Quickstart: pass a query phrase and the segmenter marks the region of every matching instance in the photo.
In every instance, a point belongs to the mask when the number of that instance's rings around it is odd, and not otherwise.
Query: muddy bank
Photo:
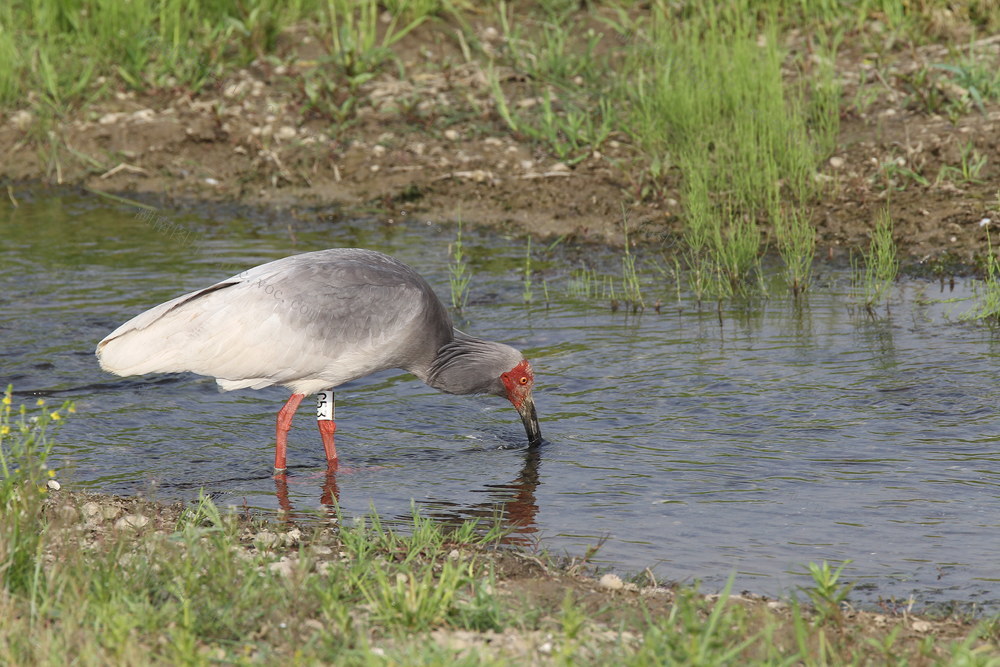
[[[309,109],[294,77],[316,67],[316,48],[305,35],[294,48],[299,58],[281,66],[267,60],[210,83],[198,93],[169,88],[141,94],[123,90],[58,118],[40,118],[31,103],[0,116],[0,180],[15,200],[20,182],[33,181],[79,185],[109,193],[153,195],[166,210],[185,201],[209,200],[275,207],[336,207],[346,216],[369,214],[388,220],[416,218],[493,225],[512,232],[614,243],[623,241],[623,206],[632,235],[656,242],[671,241],[684,226],[678,188],[682,174],[669,170],[652,192],[644,186],[645,164],[627,136],[616,134],[571,165],[556,159],[537,144],[508,129],[498,113],[483,64],[474,60],[444,67],[461,59],[460,51],[442,26],[427,24],[396,46],[406,67],[406,79],[384,73],[359,87],[357,105],[349,122],[333,123]],[[968,104],[963,114],[946,113],[946,102],[968,98],[969,91],[941,77],[915,80],[949,55],[944,46],[925,46],[880,59],[869,53],[842,48],[838,64],[843,92],[838,146],[816,173],[826,190],[811,214],[819,232],[818,256],[843,259],[847,249],[865,246],[877,211],[888,204],[894,220],[896,239],[903,252],[924,263],[944,257],[966,261],[985,250],[984,219],[1000,217],[996,183],[1000,106]],[[528,107],[539,103],[515,71],[498,67],[498,78],[511,104]],[[997,57],[997,37],[975,43],[982,58]],[[484,41],[496,40],[497,28],[484,16],[476,19]]]

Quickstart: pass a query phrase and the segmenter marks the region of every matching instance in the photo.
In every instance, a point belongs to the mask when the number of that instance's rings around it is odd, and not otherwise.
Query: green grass
[[[46,582],[39,567],[43,541],[37,527],[36,517],[40,511],[42,498],[49,490],[48,484],[53,474],[47,463],[52,450],[52,443],[48,436],[49,427],[57,425],[76,408],[70,401],[53,410],[48,409],[45,399],[36,399],[33,410],[23,403],[16,411],[13,406],[13,389],[9,384],[0,402],[0,513],[3,517],[0,527],[0,590],[26,596],[32,608],[36,607],[46,591]]]
[[[497,4],[497,13],[506,46],[506,59],[514,69],[532,82],[530,97],[522,98],[534,102],[523,107],[510,104],[493,68],[490,73],[490,81],[497,112],[508,128],[546,147],[557,158],[570,164],[580,161],[602,145],[617,128],[617,101],[609,95],[609,62],[597,54],[603,35],[591,28],[577,36],[571,12],[550,9],[544,12],[545,19],[536,23],[512,10],[505,1]]]
[[[870,315],[875,316],[875,307],[885,300],[888,310],[888,295],[898,275],[899,269],[899,261],[893,235],[893,224],[888,209],[882,209],[877,216],[872,232],[868,251],[863,253],[863,268],[854,267],[855,281],[859,285],[863,306]]]
[[[825,67],[795,88],[787,83],[781,69],[787,58],[780,46],[777,18],[765,12],[759,26],[755,11],[742,3],[694,8],[682,21],[658,4],[648,25],[618,28],[644,37],[644,48],[635,50],[626,68],[624,95],[630,112],[625,129],[658,170],[650,178],[662,178],[663,165],[672,165],[681,178],[686,217],[685,236],[696,291],[726,298],[752,288],[758,276],[763,237],[759,226],[766,221],[776,225],[782,214],[778,202],[786,199],[796,210],[807,205],[819,193],[813,175],[818,163],[832,148],[837,129],[839,93],[830,67]],[[810,248],[784,242],[782,256],[801,251],[802,257],[786,260],[800,266]]]
[[[449,261],[448,267],[451,302],[454,309],[460,311],[466,306],[469,295],[472,276],[470,267],[464,249],[462,237],[462,223],[459,219],[456,234],[456,240],[448,247]]]
[[[774,224],[774,230],[778,252],[783,261],[783,271],[786,283],[793,294],[797,296],[807,289],[810,283],[816,242],[816,232],[802,211],[794,210],[788,213],[782,212],[777,215]]]
[[[1000,325],[1000,261],[992,244],[992,239],[987,222],[986,228],[987,238],[987,245],[986,252],[982,259],[982,274],[975,286],[975,291],[977,303],[974,307],[960,316],[961,320],[974,320],[983,322],[991,326]],[[997,196],[1000,202],[1000,191]]]
[[[628,210],[622,205],[622,219],[624,242],[624,249],[621,258],[621,292],[626,306],[634,312],[644,311],[646,306],[642,293],[642,281],[637,263],[637,258],[629,236],[629,229]]]
[[[845,603],[854,584],[846,583],[841,583],[840,578],[844,569],[851,561],[847,560],[835,569],[831,569],[826,560],[821,564],[809,563],[809,569],[814,585],[802,588],[813,604],[814,609],[820,618],[839,620]]]
[[[523,275],[522,286],[522,299],[525,304],[531,304],[534,297],[531,246],[531,237],[528,235],[525,253],[525,261],[522,271]]]
[[[939,171],[936,182],[948,181],[960,185],[975,183],[982,183],[981,173],[988,160],[987,156],[981,153],[970,141],[960,147],[960,158],[957,166],[949,165],[943,165]]]
[[[220,0],[193,3],[189,0],[51,0],[35,3],[15,0],[0,6],[0,69],[0,107],[21,104],[32,93],[38,96],[38,104],[62,114],[121,85],[136,90],[182,87],[194,92],[218,83],[227,73],[278,52],[278,36],[301,21],[308,21],[326,54],[327,77],[356,89],[388,63],[397,61],[392,46],[431,16],[446,10],[450,3],[401,0],[393,3],[387,24],[381,23],[383,8],[374,0],[247,0],[236,3]],[[316,97],[323,89],[313,80],[311,93]]]

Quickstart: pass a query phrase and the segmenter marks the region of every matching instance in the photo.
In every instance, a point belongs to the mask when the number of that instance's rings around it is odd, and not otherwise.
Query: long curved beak
[[[536,446],[542,443],[542,438],[536,412],[535,406],[532,398],[529,394],[517,409],[523,422],[528,440],[529,446]]]

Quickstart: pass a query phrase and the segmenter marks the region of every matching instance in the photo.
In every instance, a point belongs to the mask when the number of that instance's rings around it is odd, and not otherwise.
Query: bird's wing
[[[145,311],[114,331],[97,346],[102,368],[120,375],[188,371],[218,378],[224,389],[282,384],[307,394],[386,368],[404,366],[409,356],[426,354],[420,347],[440,346],[441,333],[426,331],[426,313],[442,307],[426,282],[406,266],[379,253],[322,251],[294,256],[256,267],[205,289],[187,294]]]

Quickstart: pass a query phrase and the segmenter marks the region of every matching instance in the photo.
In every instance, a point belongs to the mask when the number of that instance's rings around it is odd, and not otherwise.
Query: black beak
[[[532,397],[528,395],[521,404],[518,410],[524,425],[529,445],[533,447],[541,444],[542,438],[535,408]]]

